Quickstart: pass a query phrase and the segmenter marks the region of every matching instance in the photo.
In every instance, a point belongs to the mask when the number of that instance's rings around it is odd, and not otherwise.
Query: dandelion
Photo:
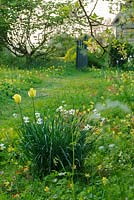
[[[106,185],[108,181],[109,180],[105,177],[102,177],[102,181],[103,185]]]
[[[49,192],[49,187],[47,185],[44,189],[45,192]]]
[[[97,166],[98,170],[101,170],[103,167],[101,164]]]
[[[19,94],[15,94],[13,97],[13,98],[15,102],[15,103],[20,104],[21,102],[21,96]]]
[[[9,181],[5,181],[4,184],[6,187],[10,185],[10,182]]]
[[[9,146],[7,150],[9,153],[13,152],[14,150],[15,149],[11,146]]]

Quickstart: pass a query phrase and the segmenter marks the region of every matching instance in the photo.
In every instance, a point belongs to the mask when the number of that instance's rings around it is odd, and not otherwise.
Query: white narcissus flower
[[[38,112],[36,112],[35,115],[36,118],[40,118],[40,115],[42,115]]]
[[[71,115],[74,115],[75,114],[75,110],[74,109],[70,109],[69,111],[68,109],[68,113]]]
[[[88,124],[84,126],[83,130],[86,131],[87,131],[93,128],[93,126],[91,126]]]
[[[6,144],[1,143],[0,146],[0,150],[4,150],[6,148],[5,145]]]
[[[56,112],[62,112],[63,110],[63,106],[59,106],[56,110]]]
[[[105,149],[105,147],[103,146],[99,146],[98,148],[100,151]]]
[[[43,119],[42,118],[38,118],[37,120],[37,124],[43,124]]]
[[[24,123],[29,123],[29,117],[25,116],[23,117]]]
[[[113,148],[115,145],[116,144],[109,144],[109,148]]]
[[[17,118],[18,115],[15,113],[13,113],[13,117],[16,118]]]

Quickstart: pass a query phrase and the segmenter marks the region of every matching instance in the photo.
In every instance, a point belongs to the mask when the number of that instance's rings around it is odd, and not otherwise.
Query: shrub
[[[76,47],[74,46],[69,49],[68,50],[65,55],[64,60],[67,62],[73,62],[73,64],[76,60]]]
[[[124,42],[117,39],[113,39],[109,47],[109,54],[110,66],[114,67],[118,66],[119,67],[123,67],[123,65],[126,65],[128,61],[131,57],[133,57],[134,50],[132,45],[127,42]]]
[[[97,54],[89,52],[88,55],[88,66],[91,67],[93,66],[97,68],[102,68],[107,67],[108,62],[107,61],[107,54],[106,53],[103,55],[98,55],[97,57]]]

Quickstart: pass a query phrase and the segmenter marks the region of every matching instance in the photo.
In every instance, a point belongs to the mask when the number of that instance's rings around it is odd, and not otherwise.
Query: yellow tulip
[[[30,88],[30,90],[28,92],[29,97],[35,97],[36,95],[36,90],[32,88]]]
[[[21,96],[19,94],[15,94],[13,97],[14,101],[18,104],[21,103]]]

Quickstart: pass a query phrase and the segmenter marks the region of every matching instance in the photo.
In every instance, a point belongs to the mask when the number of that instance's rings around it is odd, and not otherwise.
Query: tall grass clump
[[[22,153],[22,157],[26,159],[31,162],[31,171],[40,177],[42,177],[47,174],[48,174],[54,170],[58,171],[62,171],[64,172],[69,171],[73,173],[77,172],[82,173],[84,166],[84,161],[86,158],[87,153],[91,150],[92,146],[91,143],[91,139],[88,143],[86,139],[88,133],[88,137],[93,134],[93,128],[88,124],[89,114],[84,111],[73,109],[67,109],[66,105],[59,106],[56,110],[55,113],[44,117],[41,113],[36,112],[35,105],[35,101],[36,91],[32,87],[27,94],[31,97],[33,110],[33,116],[31,120],[29,117],[23,117],[21,106],[21,96],[17,94],[13,97],[15,101],[19,107],[22,124],[19,128],[19,144]],[[95,137],[92,140],[94,141]]]

